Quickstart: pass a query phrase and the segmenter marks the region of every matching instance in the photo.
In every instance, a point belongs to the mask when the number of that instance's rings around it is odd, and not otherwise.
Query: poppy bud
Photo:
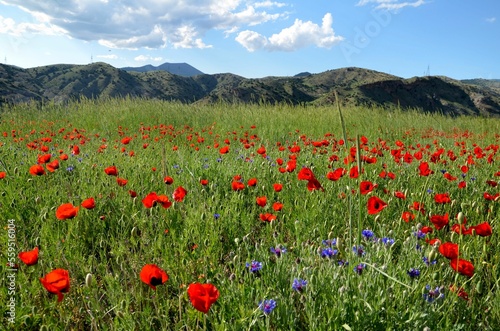
[[[429,253],[428,256],[428,260],[431,261],[435,260],[437,258],[438,254],[438,250],[434,245],[433,247]]]
[[[240,240],[239,238],[235,238],[234,241],[236,245],[238,245]]]
[[[461,212],[459,212],[457,216],[457,219],[459,224],[463,224],[464,218],[464,214]]]
[[[90,286],[92,282],[92,274],[90,273],[88,273],[85,278],[85,284],[87,287],[91,287]]]
[[[40,203],[41,199],[38,195],[35,199],[35,203],[38,204]]]
[[[475,291],[479,294],[481,294],[482,290],[480,289],[482,289],[482,285],[481,280],[479,280],[476,285]]]
[[[337,239],[336,237],[336,245],[339,252],[341,252],[343,249],[343,244],[342,239],[338,237]]]

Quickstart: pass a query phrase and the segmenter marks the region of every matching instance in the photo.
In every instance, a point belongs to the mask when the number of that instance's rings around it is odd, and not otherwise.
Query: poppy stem
[[[356,158],[358,170],[358,193],[357,191],[358,199],[358,218],[357,239],[357,243],[358,247],[361,243],[362,221],[361,217],[362,215],[362,208],[360,188],[361,178],[362,174],[361,163],[360,147],[359,138],[359,133],[356,137]]]

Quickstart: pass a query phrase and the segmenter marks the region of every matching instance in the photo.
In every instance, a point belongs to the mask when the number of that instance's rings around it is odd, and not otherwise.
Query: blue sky
[[[354,0],[277,0],[73,0],[0,0],[0,62],[25,68],[61,63],[80,64],[102,61],[118,67],[185,62],[208,74],[231,72],[249,78],[272,76],[289,76],[306,71],[313,73],[350,66],[372,69],[407,78],[426,74],[447,76],[457,79],[475,78],[500,79],[500,0]]]

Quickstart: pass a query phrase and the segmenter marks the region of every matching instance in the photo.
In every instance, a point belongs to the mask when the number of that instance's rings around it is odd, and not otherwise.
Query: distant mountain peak
[[[189,77],[204,74],[204,73],[190,65],[186,63],[170,63],[166,62],[156,67],[150,64],[139,67],[124,67],[119,69],[127,71],[143,72],[156,71],[166,71],[172,74],[181,76],[185,77]]]

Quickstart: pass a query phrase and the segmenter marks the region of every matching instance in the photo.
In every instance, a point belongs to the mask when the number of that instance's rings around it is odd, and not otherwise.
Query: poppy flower
[[[400,191],[396,191],[395,193],[394,191],[394,195],[395,197],[403,200],[407,198],[406,197],[404,193]]]
[[[220,147],[219,152],[221,155],[226,154],[229,152],[229,146],[225,146],[221,148]]]
[[[56,211],[56,217],[60,220],[72,219],[73,218],[77,215],[78,211],[79,208],[74,206],[70,203],[66,203],[59,206]]]
[[[257,197],[256,200],[257,205],[259,205],[261,207],[265,207],[267,203],[267,197],[265,196],[261,196],[263,197]]]
[[[116,166],[112,165],[114,166],[110,166],[104,169],[105,173],[110,176],[116,176],[118,175],[118,171],[116,167]]]
[[[468,277],[472,277],[474,274],[474,267],[472,263],[466,260],[456,258],[450,261],[450,265],[453,269],[459,273]]]
[[[122,187],[125,186],[126,186],[126,185],[128,182],[129,181],[123,178],[117,177],[116,180],[118,185]]]
[[[500,193],[497,193],[493,195],[487,192],[486,191],[483,195],[484,199],[488,200],[489,201],[495,201],[500,197]],[[30,171],[31,173],[31,170]]]
[[[144,198],[142,200],[143,205],[147,208],[151,208],[156,205],[158,198],[157,194],[155,192],[151,192]]]
[[[245,184],[241,182],[237,181],[233,181],[232,184],[232,190],[235,191],[239,191],[244,189],[245,188]]]
[[[273,183],[273,188],[275,192],[279,192],[283,189],[283,185],[279,183],[275,183],[274,185]]]
[[[72,155],[79,155],[80,153],[80,151],[79,146],[75,145],[74,147],[73,145],[72,152],[71,150]]]
[[[422,215],[425,215],[426,212],[424,208],[424,204],[419,202],[413,202],[412,206],[410,206],[410,209],[417,210],[415,211],[420,211]]]
[[[6,177],[6,172],[2,172],[4,171],[0,172],[0,179],[2,179]]]
[[[67,160],[69,159],[67,158],[69,158],[67,154],[61,154],[59,157],[59,159],[64,161]]]
[[[275,202],[273,205],[273,210],[277,211],[281,211],[283,207],[283,204],[279,202]]]
[[[21,260],[23,262],[28,266],[31,266],[37,264],[38,258],[39,248],[37,247],[36,246],[33,250],[24,252],[20,252],[18,256]]]
[[[82,202],[81,205],[84,208],[89,209],[93,209],[95,206],[95,201],[93,197],[90,197]]]
[[[459,247],[456,243],[447,242],[442,244],[439,247],[439,252],[445,257],[450,260],[458,258],[459,254]]]
[[[373,189],[377,186],[370,181],[362,181],[360,184],[360,193],[363,195],[365,195],[373,191]]]
[[[40,176],[45,174],[45,170],[44,169],[41,165],[37,164],[30,167],[29,172],[31,174],[35,176]]]
[[[170,185],[174,182],[174,179],[173,178],[169,176],[165,176],[163,180],[165,184]]]
[[[441,204],[450,203],[451,201],[450,197],[449,197],[448,193],[442,193],[440,194],[436,194],[434,197],[434,201],[437,203]]]
[[[324,191],[324,189],[316,178],[312,178],[314,179],[309,180],[307,186],[307,188],[309,191],[318,190]]]
[[[294,171],[295,171],[296,167],[296,160],[294,159],[290,160],[287,163],[285,170],[290,173]]]
[[[465,181],[460,181],[458,184],[458,188],[461,189],[465,188],[467,185]]]
[[[194,308],[201,312],[207,314],[212,304],[216,302],[219,297],[219,292],[217,288],[212,284],[207,284],[193,283],[189,285],[187,292],[190,300]]]
[[[428,233],[432,233],[433,231],[434,230],[430,227],[428,226],[424,226],[420,228],[420,231],[425,234]]]
[[[208,185],[209,181],[206,179],[201,179],[200,182],[200,184],[204,186]]]
[[[448,225],[449,221],[448,213],[444,214],[446,215],[434,215],[430,216],[430,220],[433,224],[437,231]]]
[[[308,181],[314,179],[315,177],[311,169],[307,168],[302,168],[298,173],[298,180],[306,180]]]
[[[137,196],[137,192],[133,190],[130,190],[128,191],[130,196],[133,198],[135,198]]]
[[[387,203],[375,196],[373,196],[368,199],[367,204],[368,214],[374,215],[372,214],[377,214],[385,208],[387,207]]]
[[[487,222],[483,222],[485,223],[482,223],[472,227],[477,235],[485,237],[485,236],[489,236],[492,235],[492,229],[489,223]]]
[[[249,179],[247,183],[249,187],[250,186],[253,187],[257,185],[257,180],[256,178],[252,178],[250,179]]]
[[[160,196],[156,196],[156,202],[160,204],[163,208],[167,209],[168,208],[172,205],[172,203],[168,198],[166,195],[158,195]]]
[[[51,154],[46,154],[38,156],[37,163],[40,164],[44,164],[49,162],[51,158]]]
[[[406,211],[402,213],[402,216],[401,216],[404,221],[408,223],[409,222],[415,219],[415,215],[409,211]]]
[[[58,302],[63,300],[63,293],[67,293],[69,291],[70,285],[69,272],[64,269],[55,269],[49,273],[43,278],[39,278],[41,283],[49,293],[56,294],[58,297]]]
[[[146,264],[142,269],[140,273],[140,279],[146,284],[154,290],[156,290],[156,286],[164,284],[168,280],[168,276],[166,272],[160,268],[155,264]]]
[[[51,162],[46,164],[46,167],[48,171],[53,172],[59,168],[59,161],[56,159]]]
[[[271,222],[275,220],[276,220],[277,217],[275,215],[268,213],[264,213],[259,215],[260,219],[264,222]]]
[[[327,174],[327,178],[332,181],[336,181],[340,179],[345,173],[345,169],[341,168],[337,168],[337,169]]]
[[[178,202],[182,202],[187,193],[187,190],[181,186],[179,186],[179,187],[175,189],[172,196],[175,201]]]
[[[122,137],[121,143],[125,145],[129,144],[132,139],[131,137],[124,137],[123,139]]]
[[[359,171],[357,166],[355,166],[351,168],[349,172],[349,177],[354,179],[359,177]]]
[[[427,162],[421,162],[418,168],[420,177],[421,176],[428,176],[434,173],[429,167],[429,166]]]

